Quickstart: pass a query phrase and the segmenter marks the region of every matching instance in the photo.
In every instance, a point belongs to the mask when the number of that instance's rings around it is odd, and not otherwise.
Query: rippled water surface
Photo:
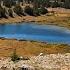
[[[9,38],[11,39],[12,38],[20,40],[22,39],[23,40],[30,40],[39,41],[53,43],[64,43],[69,44],[70,42],[70,30],[66,29],[66,28],[54,26],[52,25],[44,25],[32,24],[28,23],[25,23],[21,24],[8,24],[0,25],[0,37]]]

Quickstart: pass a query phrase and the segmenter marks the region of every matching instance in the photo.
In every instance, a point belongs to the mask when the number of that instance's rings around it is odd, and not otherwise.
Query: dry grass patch
[[[26,56],[39,55],[41,52],[45,54],[54,53],[54,54],[59,53],[69,53],[70,51],[70,46],[66,45],[52,44],[43,43],[37,42],[24,41],[10,40],[1,40],[0,38],[0,56],[10,56],[10,55],[13,51],[15,47],[16,49],[17,54],[22,56]]]

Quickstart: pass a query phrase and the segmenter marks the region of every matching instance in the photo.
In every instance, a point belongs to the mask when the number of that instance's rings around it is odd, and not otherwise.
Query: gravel
[[[60,54],[49,54],[43,55],[41,52],[40,55],[36,56],[31,56],[29,60],[21,60],[17,62],[13,63],[15,62],[11,61],[11,58],[0,58],[0,70],[70,70],[70,53]],[[41,56],[41,54],[42,54],[42,55]]]

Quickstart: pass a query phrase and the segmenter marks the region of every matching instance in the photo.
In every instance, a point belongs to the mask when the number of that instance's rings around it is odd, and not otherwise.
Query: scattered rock
[[[2,59],[1,57],[0,62],[0,70],[70,70],[70,53],[62,54],[51,54],[43,55],[43,53],[39,53],[41,54],[37,56],[34,56],[30,57],[30,60],[19,60],[21,61],[14,63],[13,60],[12,62],[10,58],[8,58]],[[23,57],[19,57],[22,59],[23,59]]]
[[[39,56],[42,56],[43,54],[44,53],[40,53]]]

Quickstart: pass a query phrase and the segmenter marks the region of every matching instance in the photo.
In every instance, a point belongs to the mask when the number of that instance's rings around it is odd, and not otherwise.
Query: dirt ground
[[[5,40],[0,39],[0,56],[7,56],[5,57],[10,56],[13,52],[15,48],[17,53],[17,54],[21,56],[28,56],[39,55],[41,53],[47,54],[54,53],[54,54],[59,53],[69,53],[70,51],[70,46],[66,45],[54,44],[50,44],[38,42],[22,41],[15,40],[11,40],[3,39]]]

